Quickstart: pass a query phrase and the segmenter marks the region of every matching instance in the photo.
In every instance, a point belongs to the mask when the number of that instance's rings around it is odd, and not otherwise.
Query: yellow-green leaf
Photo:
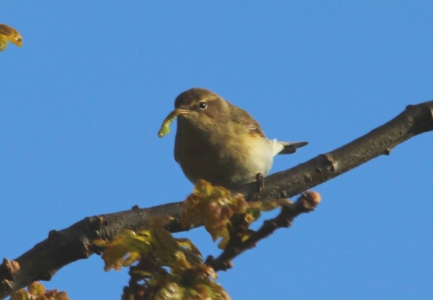
[[[20,33],[15,29],[5,24],[0,24],[0,51],[4,51],[7,46],[8,41],[17,46],[21,47],[22,45],[22,37]]]

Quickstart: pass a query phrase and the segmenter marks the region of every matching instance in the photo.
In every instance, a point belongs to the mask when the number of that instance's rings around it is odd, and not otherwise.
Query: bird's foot
[[[262,173],[257,173],[255,177],[257,185],[257,189],[260,194],[263,191],[264,187],[264,177]]]

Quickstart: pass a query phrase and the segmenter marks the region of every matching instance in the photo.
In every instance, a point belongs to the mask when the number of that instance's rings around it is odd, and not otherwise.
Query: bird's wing
[[[261,136],[262,137],[266,137],[261,127],[257,121],[253,119],[249,113],[242,109],[229,103],[231,107],[230,112],[231,110],[231,119],[235,125],[235,129],[238,133],[242,133]]]

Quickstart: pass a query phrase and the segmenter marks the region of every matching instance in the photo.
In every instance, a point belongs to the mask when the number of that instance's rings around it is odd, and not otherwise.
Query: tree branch
[[[257,242],[269,236],[278,228],[287,228],[291,226],[294,219],[296,217],[302,213],[307,213],[312,211],[317,207],[321,200],[321,197],[319,193],[312,191],[307,191],[298,198],[296,202],[291,202],[281,207],[281,210],[277,217],[265,221],[259,230],[255,231],[249,238],[244,241],[242,239],[246,229],[241,225],[238,231],[234,231],[231,235],[229,241],[221,255],[216,260],[213,256],[209,256],[206,260],[206,264],[212,267],[215,271],[226,270],[232,267],[231,260],[238,256],[247,250],[251,249],[256,246]]]
[[[180,225],[179,218],[182,211],[181,202],[177,202],[144,209],[135,207],[128,211],[86,218],[61,231],[51,231],[47,239],[39,243],[30,250],[11,262],[6,259],[0,267],[0,299],[7,297],[10,293],[28,285],[32,282],[38,280],[50,280],[57,271],[64,266],[77,260],[86,258],[100,250],[93,246],[91,241],[95,239],[111,239],[124,229],[130,229],[137,230],[150,224],[150,217],[169,215],[175,219],[166,228],[172,232],[185,231]],[[270,175],[266,178],[264,191],[259,195],[255,191],[257,185],[251,184],[240,186],[232,191],[243,193],[248,200],[265,200],[292,197],[319,184],[327,181],[360,165],[382,154],[389,155],[392,149],[399,144],[416,135],[433,130],[433,100],[416,105],[410,105],[399,115],[387,123],[344,146],[326,154],[322,154],[308,161],[288,170]]]

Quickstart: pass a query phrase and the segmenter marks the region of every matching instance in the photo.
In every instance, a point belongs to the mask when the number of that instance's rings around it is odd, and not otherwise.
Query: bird
[[[217,94],[207,89],[201,88],[191,88],[178,95],[175,100],[175,110],[168,115],[158,135],[161,137],[169,131],[168,125],[177,117],[177,126],[174,150],[174,158],[181,168],[186,177],[195,185],[201,178],[216,186],[222,186],[229,189],[239,185],[257,181],[258,191],[262,190],[264,186],[264,178],[270,171],[274,156],[278,154],[292,154],[299,148],[305,146],[309,142],[283,142],[266,138],[265,134],[260,125],[248,112],[230,103]]]

